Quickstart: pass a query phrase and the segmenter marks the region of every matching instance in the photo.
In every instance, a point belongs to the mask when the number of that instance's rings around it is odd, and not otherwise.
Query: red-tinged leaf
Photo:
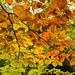
[[[39,1],[44,3],[45,1],[46,0],[41,0]]]
[[[17,3],[22,2],[22,0],[16,0]]]
[[[70,61],[70,65],[73,66],[71,65],[75,65],[75,58],[72,58]]]
[[[13,0],[5,0],[5,2],[11,5],[13,2]]]
[[[75,43],[72,39],[68,39],[68,40],[63,41],[69,45],[75,45]]]

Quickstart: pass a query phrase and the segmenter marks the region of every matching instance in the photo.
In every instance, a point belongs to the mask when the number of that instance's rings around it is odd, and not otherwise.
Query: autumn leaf
[[[70,55],[73,57],[75,57],[75,52],[71,50],[69,50],[68,53]]]
[[[6,38],[8,42],[12,41],[13,39],[12,35],[8,35]]]
[[[28,27],[26,26],[21,22],[19,23],[21,24],[18,24],[14,23],[13,25],[13,29],[18,31],[19,33],[19,31],[26,32],[28,31]]]
[[[25,11],[27,9],[28,11],[30,7],[29,4],[24,4],[23,7]]]
[[[22,0],[16,0],[17,3],[22,2]]]
[[[8,0],[10,1],[6,0],[5,1],[5,2],[11,5],[13,2],[13,0]]]
[[[18,14],[23,11],[24,11],[24,9],[22,5],[18,5],[13,8],[13,12],[16,14]]]
[[[75,0],[70,0],[71,2],[75,3]]]
[[[52,55],[53,51],[49,49],[49,50],[46,51],[47,55],[50,56]]]
[[[51,26],[51,31],[53,34],[56,30],[55,26]]]
[[[63,30],[58,33],[58,37],[63,37],[65,35],[66,31],[64,30]]]
[[[70,65],[73,66],[71,65],[75,65],[75,58],[72,58],[70,61]]]
[[[72,39],[68,39],[68,40],[63,41],[69,45],[75,45],[75,43]]]
[[[44,3],[46,1],[44,0],[39,0]]]

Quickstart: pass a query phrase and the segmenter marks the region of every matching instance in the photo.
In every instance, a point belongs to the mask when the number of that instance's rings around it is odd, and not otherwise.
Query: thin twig
[[[0,4],[1,8],[8,14],[9,22],[10,20],[12,27],[13,32],[14,30],[14,34],[18,44],[19,49],[18,60],[19,58],[20,50],[20,46],[18,42],[18,41],[15,30],[13,28],[13,23],[10,18],[10,14],[14,14],[15,13],[11,13],[7,12],[1,4],[0,2]]]
[[[42,38],[36,33],[31,29],[30,28],[29,26],[22,21],[20,19],[21,22],[29,28],[29,30],[33,32],[34,33],[43,40],[50,46],[47,42],[48,41],[46,41]],[[0,4],[4,11],[9,14],[12,14],[18,17],[16,14],[7,12],[3,7],[1,4]]]

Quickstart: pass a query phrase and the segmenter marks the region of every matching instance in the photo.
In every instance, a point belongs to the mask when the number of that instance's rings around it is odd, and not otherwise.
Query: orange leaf
[[[57,4],[60,9],[66,8],[65,7],[67,4],[67,0],[57,0]]]
[[[51,26],[51,31],[53,34],[56,30],[55,26]]]
[[[68,39],[68,40],[63,41],[69,45],[75,45],[74,41],[72,39]]]
[[[47,55],[50,56],[52,55],[53,51],[50,49],[46,51]]]
[[[44,3],[46,1],[44,0],[39,0]]]
[[[51,56],[57,56],[59,53],[60,52],[56,49],[54,49],[54,51]]]
[[[67,23],[69,19],[68,19],[66,15],[63,15],[61,18],[61,20],[65,23]]]
[[[49,44],[51,47],[53,45],[53,41],[50,41]]]
[[[56,9],[55,14],[56,12],[58,16],[59,14],[59,17],[61,13],[60,9]]]
[[[63,37],[65,35],[66,31],[64,29],[62,32],[61,30],[58,34],[59,37]]]
[[[58,50],[62,52],[64,50],[63,46],[60,46],[56,48]]]
[[[16,14],[18,14],[23,11],[24,11],[24,9],[22,5],[17,5],[13,8],[13,12]],[[21,13],[20,15],[22,15]]]
[[[73,13],[75,16],[75,10],[74,8]]]
[[[26,11],[27,8],[27,11],[30,7],[29,4],[24,4],[23,6]]]
[[[61,55],[59,55],[59,62],[61,62],[62,63],[65,59],[66,58]]]
[[[58,37],[58,33],[54,33],[52,36],[52,38]]]
[[[75,57],[75,52],[71,50],[67,52],[69,53],[68,54],[72,56],[73,57]]]
[[[71,2],[75,3],[75,0],[70,0]]]
[[[13,0],[5,0],[5,2],[11,5],[13,2]]]
[[[18,22],[20,22],[20,21],[19,17],[15,16],[14,15],[13,19]]]
[[[22,0],[16,0],[17,3],[22,2]]]
[[[70,65],[73,66],[71,65],[75,65],[75,58],[72,58],[70,61]]]

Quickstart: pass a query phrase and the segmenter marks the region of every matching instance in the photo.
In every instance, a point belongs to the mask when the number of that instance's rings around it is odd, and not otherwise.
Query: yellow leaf
[[[19,33],[19,31],[26,32],[28,31],[28,27],[25,25],[20,21],[20,24],[18,24],[14,23],[13,25],[13,29],[18,31]],[[25,24],[27,23],[25,22],[24,22]]]
[[[58,65],[57,62],[54,62],[51,64],[55,67]]]

